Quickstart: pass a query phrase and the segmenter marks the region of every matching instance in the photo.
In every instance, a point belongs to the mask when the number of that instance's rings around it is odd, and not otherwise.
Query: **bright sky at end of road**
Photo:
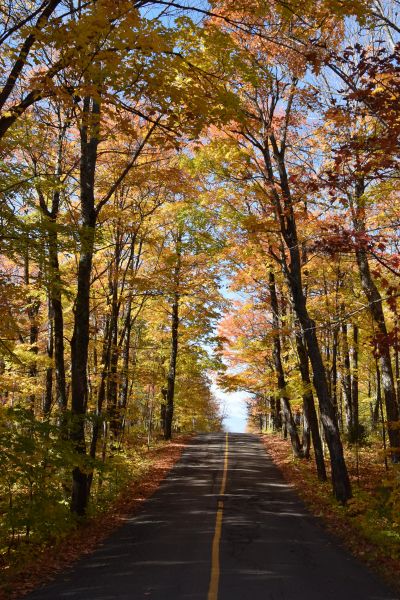
[[[215,382],[212,385],[212,391],[219,402],[221,407],[221,411],[224,416],[223,426],[225,431],[230,432],[242,433],[246,431],[247,425],[247,414],[246,399],[250,396],[244,392],[226,392],[220,389]]]

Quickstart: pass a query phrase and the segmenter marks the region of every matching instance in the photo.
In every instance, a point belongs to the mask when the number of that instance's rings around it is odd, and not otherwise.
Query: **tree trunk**
[[[323,452],[322,443],[319,431],[318,419],[312,391],[309,371],[308,358],[305,345],[300,332],[296,330],[296,343],[299,360],[299,365],[304,389],[303,394],[303,401],[304,413],[309,423],[313,444],[318,479],[322,481],[326,481],[327,477]]]
[[[311,439],[311,432],[309,419],[308,408],[307,404],[304,401],[304,395],[303,397],[303,410],[302,419],[303,427],[301,444],[302,448],[302,456],[307,459],[311,458],[310,457]]]
[[[302,282],[301,263],[296,223],[288,177],[284,160],[284,146],[280,151],[272,133],[270,139],[273,149],[274,158],[279,172],[280,190],[283,197],[283,206],[281,202],[280,194],[275,187],[275,178],[269,154],[269,145],[265,149],[265,155],[269,179],[273,187],[276,214],[283,239],[290,256],[290,264],[286,270],[290,286],[294,309],[303,331],[313,372],[314,385],[318,397],[322,423],[324,428],[324,432],[330,455],[333,490],[336,497],[340,502],[344,503],[352,496],[351,487],[345,460],[334,408],[328,389],[327,377],[316,333],[316,326],[314,320],[310,318],[307,308]]]
[[[378,360],[376,358],[376,396],[375,403],[373,411],[373,426],[375,427],[378,425],[380,412],[380,407],[382,403],[381,386],[381,377]]]
[[[337,386],[338,375],[337,372],[338,350],[338,328],[334,326],[333,335],[332,360],[331,373],[331,386],[332,402],[334,406],[336,416],[338,417],[338,409]]]
[[[342,323],[341,327],[342,341],[342,349],[341,353],[343,362],[342,369],[343,369],[342,376],[342,382],[344,397],[344,401],[346,420],[346,429],[347,433],[351,438],[351,426],[353,419],[353,412],[351,390],[352,392],[351,383],[350,358],[349,352],[347,323],[344,321],[345,315],[344,307],[342,307]]]
[[[67,408],[66,378],[65,371],[64,340],[64,324],[62,302],[62,293],[61,295],[62,284],[58,256],[58,246],[57,233],[55,227],[55,216],[51,222],[50,229],[48,233],[50,272],[50,298],[54,322],[54,357],[56,388],[56,401],[60,411],[64,413]]]
[[[369,309],[378,333],[378,344],[379,360],[382,382],[383,393],[388,423],[388,434],[391,451],[391,457],[393,462],[399,462],[400,458],[400,430],[391,427],[391,423],[399,422],[399,411],[397,403],[395,384],[390,354],[390,349],[385,319],[383,311],[381,296],[372,278],[369,266],[367,255],[365,250],[361,248],[356,248],[356,254],[362,286],[365,294],[369,303]]]
[[[350,433],[351,432],[350,441],[355,442],[359,441],[359,397],[358,399],[359,391],[358,368],[358,356],[359,334],[357,325],[353,323],[353,334],[352,357],[352,417]]]
[[[273,336],[273,358],[275,371],[277,379],[277,384],[287,432],[289,433],[291,441],[293,452],[296,457],[302,457],[303,455],[298,433],[292,412],[287,390],[281,355],[280,326],[279,310],[274,273],[270,270],[269,275],[269,286],[271,310],[272,314]]]
[[[97,449],[97,445],[103,421],[102,415],[106,394],[106,383],[109,370],[111,346],[111,339],[110,330],[111,320],[109,315],[107,315],[104,331],[104,336],[102,348],[100,380],[97,393],[95,417],[93,422],[92,437],[90,447],[90,456],[92,459],[96,459]],[[92,485],[93,477],[93,470],[88,475],[88,481],[87,485],[89,494]]]
[[[356,256],[362,288],[369,304],[370,313],[377,331],[377,344],[382,381],[382,385],[388,424],[388,434],[391,451],[392,462],[400,462],[400,430],[390,425],[399,421],[399,408],[397,402],[396,391],[390,353],[390,348],[381,295],[371,275],[366,246],[361,242],[357,242],[355,248]],[[355,185],[354,197],[351,201],[353,223],[356,233],[361,236],[361,241],[365,235],[365,212],[363,196],[365,190],[364,181],[360,178]]]
[[[76,452],[82,455],[86,455],[85,428],[85,420],[88,392],[87,369],[89,338],[90,290],[95,235],[96,216],[94,190],[97,155],[97,149],[99,141],[99,120],[100,108],[98,102],[86,96],[84,100],[82,123],[80,128],[81,142],[80,185],[82,223],[80,231],[80,254],[77,281],[77,292],[74,313],[74,327],[71,342],[71,369],[72,419],[70,435],[75,447]],[[81,516],[85,514],[88,501],[88,478],[86,472],[80,466],[76,466],[73,471],[71,510]]]
[[[176,367],[178,351],[179,310],[179,294],[175,292],[172,307],[171,338],[171,348],[169,368],[167,379],[167,387],[165,413],[165,425],[164,434],[166,441],[172,438],[172,427],[174,407],[174,396],[176,372]]]
[[[49,281],[49,293],[51,312],[53,316],[54,354],[54,361],[56,385],[56,402],[62,415],[61,420],[62,435],[66,437],[66,426],[63,414],[67,408],[67,399],[64,350],[64,330],[62,300],[62,283],[58,255],[58,245],[57,222],[60,207],[61,197],[59,188],[55,189],[52,194],[51,209],[48,208],[42,190],[38,188],[39,201],[41,210],[47,226],[47,239],[49,267],[48,271]],[[60,126],[58,141],[57,162],[55,168],[56,181],[59,187],[63,170],[62,162],[63,152],[63,141],[69,125],[68,121]]]
[[[167,441],[172,438],[172,428],[174,408],[174,398],[176,371],[176,367],[178,351],[179,314],[179,306],[180,298],[179,289],[181,265],[181,252],[182,232],[178,230],[176,242],[176,264],[174,270],[173,282],[174,286],[172,306],[171,327],[171,347],[169,367],[167,378],[167,388],[166,399],[164,436]]]
[[[38,375],[37,366],[38,344],[39,331],[38,317],[40,306],[41,305],[40,300],[29,295],[27,299],[28,303],[27,312],[29,323],[29,337],[30,351],[33,357],[30,361],[29,371],[29,375],[36,383],[37,373]],[[26,251],[24,268],[25,270],[25,283],[28,287],[30,284],[29,249],[29,246]],[[33,414],[35,412],[35,403],[36,397],[34,393],[31,393],[28,398],[29,402],[29,407]]]
[[[125,335],[122,353],[122,364],[121,383],[119,397],[119,409],[120,415],[124,415],[127,406],[129,386],[129,373],[130,351],[132,324],[132,319],[131,298],[129,297],[127,301],[125,321]]]
[[[50,414],[52,406],[53,378],[53,365],[47,367],[46,372],[46,379],[44,395],[43,402],[43,415],[47,418]],[[47,355],[50,361],[53,361],[54,353],[54,326],[53,315],[50,298],[48,298],[48,321],[47,350]]]

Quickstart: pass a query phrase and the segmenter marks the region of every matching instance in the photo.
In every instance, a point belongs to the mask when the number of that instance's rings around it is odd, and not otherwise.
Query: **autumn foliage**
[[[384,470],[390,473],[389,501],[398,507],[400,444],[399,195],[398,191],[399,95],[399,28],[393,2],[277,1],[186,3],[120,0],[0,2],[0,175],[0,312],[0,528],[4,563],[26,545],[61,536],[86,515],[106,505],[141,468],[143,444],[179,432],[220,430],[222,418],[211,382],[218,372],[221,387],[250,393],[249,418],[261,428],[287,435],[298,460],[314,459],[319,480],[331,479],[334,497],[344,505],[353,496],[344,448],[371,444]]]

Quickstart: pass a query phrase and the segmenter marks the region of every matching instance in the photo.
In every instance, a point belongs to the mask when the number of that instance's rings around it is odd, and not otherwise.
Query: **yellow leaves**
[[[385,87],[384,87],[381,85],[377,85],[371,92],[372,95],[376,95],[382,92],[385,92]]]

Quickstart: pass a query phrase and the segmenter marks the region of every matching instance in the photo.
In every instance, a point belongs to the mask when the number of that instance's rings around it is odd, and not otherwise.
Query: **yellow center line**
[[[222,498],[224,496],[227,482],[228,464],[228,433],[226,433],[225,440],[225,450],[223,475],[220,488],[216,519],[215,529],[212,546],[211,568],[211,572],[208,596],[208,600],[218,600],[218,593],[220,573],[220,543],[222,531],[223,510],[224,506]]]

